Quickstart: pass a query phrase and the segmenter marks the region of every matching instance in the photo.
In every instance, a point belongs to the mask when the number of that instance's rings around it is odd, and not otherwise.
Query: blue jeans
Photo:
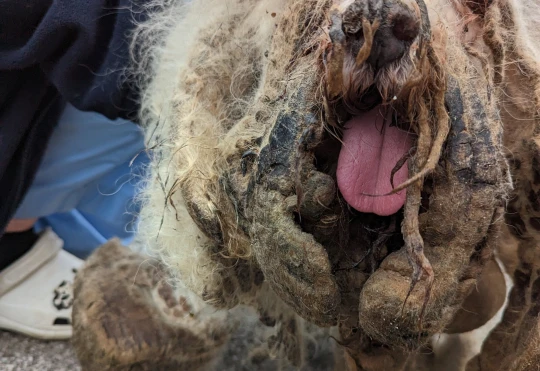
[[[14,218],[39,218],[35,227],[37,231],[50,226],[65,242],[64,248],[79,257],[86,257],[94,249],[113,237],[118,237],[127,245],[132,239],[139,208],[134,198],[137,191],[137,183],[144,175],[145,165],[149,162],[144,149],[143,133],[139,127],[126,120],[110,120],[97,113],[80,111],[68,105],[65,109],[51,138],[41,165],[31,186]]]

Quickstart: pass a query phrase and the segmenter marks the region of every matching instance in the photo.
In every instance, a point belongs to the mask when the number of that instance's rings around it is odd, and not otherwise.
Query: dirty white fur
[[[151,161],[150,172],[141,201],[143,205],[140,217],[137,243],[163,259],[178,275],[178,279],[199,294],[203,292],[206,284],[215,287],[220,278],[216,271],[220,267],[209,259],[208,249],[212,242],[200,230],[193,221],[188,212],[176,180],[182,178],[203,179],[212,177],[212,159],[225,134],[220,125],[223,118],[211,107],[191,96],[193,92],[187,92],[185,88],[196,89],[197,80],[183,84],[196,67],[192,59],[197,54],[199,45],[198,34],[209,25],[219,25],[220,20],[239,15],[243,30],[236,30],[234,34],[243,35],[250,29],[257,30],[253,37],[260,55],[269,47],[276,20],[265,14],[281,11],[286,1],[195,0],[188,3],[157,0],[155,4],[163,8],[150,21],[139,28],[133,40],[135,65],[134,75],[139,77],[144,88],[142,99],[141,117],[146,133],[146,145],[150,149]],[[208,199],[207,207],[211,212],[216,206]],[[209,161],[196,161],[204,157]],[[191,127],[193,121],[198,123]]]
[[[540,60],[540,29],[538,26],[538,19],[540,16],[540,2],[536,0],[511,0],[510,2],[515,12],[514,16],[516,21],[518,38],[517,36],[518,49],[521,49],[525,51],[524,56],[532,61],[531,65],[537,65]]]

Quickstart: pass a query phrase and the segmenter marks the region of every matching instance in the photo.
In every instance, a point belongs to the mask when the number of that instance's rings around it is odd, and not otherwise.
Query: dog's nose
[[[401,58],[408,50],[412,41],[418,36],[420,28],[420,16],[416,13],[414,8],[401,1],[399,2],[386,2],[395,4],[389,7],[384,22],[375,34],[371,52],[367,62],[377,70]]]
[[[378,27],[373,36],[373,41],[370,54],[366,61],[375,69],[377,70],[401,58],[409,49],[411,44],[419,34],[420,30],[421,18],[420,10],[415,0],[355,0],[349,7],[344,14],[343,23],[345,33],[352,37],[351,31],[358,33],[362,31],[361,20],[367,20],[373,24],[378,23]]]

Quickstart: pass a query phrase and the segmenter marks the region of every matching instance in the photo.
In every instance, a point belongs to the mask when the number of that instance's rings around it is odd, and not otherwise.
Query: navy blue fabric
[[[3,0],[0,3],[0,236],[13,215],[31,183],[47,145],[48,140],[66,101],[83,110],[96,111],[112,119],[120,117],[134,120],[136,109],[137,91],[122,78],[129,61],[129,35],[135,24],[144,21],[147,11],[132,0]]]

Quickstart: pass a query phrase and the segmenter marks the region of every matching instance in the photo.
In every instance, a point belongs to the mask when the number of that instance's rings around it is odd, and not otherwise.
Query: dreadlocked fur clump
[[[519,157],[523,140],[537,156],[538,119],[539,91],[538,54],[530,28],[535,22],[530,12],[540,13],[533,1],[501,0],[472,2],[453,0],[400,1],[399,5],[419,16],[419,31],[403,56],[377,71],[367,64],[376,30],[388,26],[382,14],[351,13],[350,5],[377,2],[340,0],[195,0],[186,5],[158,2],[155,17],[140,27],[134,39],[135,76],[143,76],[142,116],[153,163],[144,196],[138,238],[176,272],[179,281],[215,307],[230,308],[242,303],[255,306],[268,321],[282,323],[279,339],[292,363],[301,364],[301,318],[321,326],[339,325],[341,340],[355,365],[372,370],[370,356],[382,357],[375,340],[389,349],[423,346],[433,334],[444,331],[475,284],[477,277],[497,243],[504,205],[512,186],[503,144],[503,125],[510,134],[504,134],[504,145]],[[406,120],[416,139],[412,153],[397,164],[394,172],[407,163],[410,178],[392,191],[408,190],[403,214],[386,222],[352,214],[335,186],[335,147],[344,121],[365,109],[362,98],[375,88],[382,102]],[[403,351],[388,352],[382,369],[399,368],[407,358]],[[518,135],[514,118],[527,116],[527,135]],[[347,38],[362,28],[363,45],[350,44]],[[347,23],[349,15],[362,14],[356,21]],[[398,234],[401,220],[401,240],[384,236]],[[528,77],[515,82],[520,70]],[[427,199],[427,207],[420,213],[422,200]]]

